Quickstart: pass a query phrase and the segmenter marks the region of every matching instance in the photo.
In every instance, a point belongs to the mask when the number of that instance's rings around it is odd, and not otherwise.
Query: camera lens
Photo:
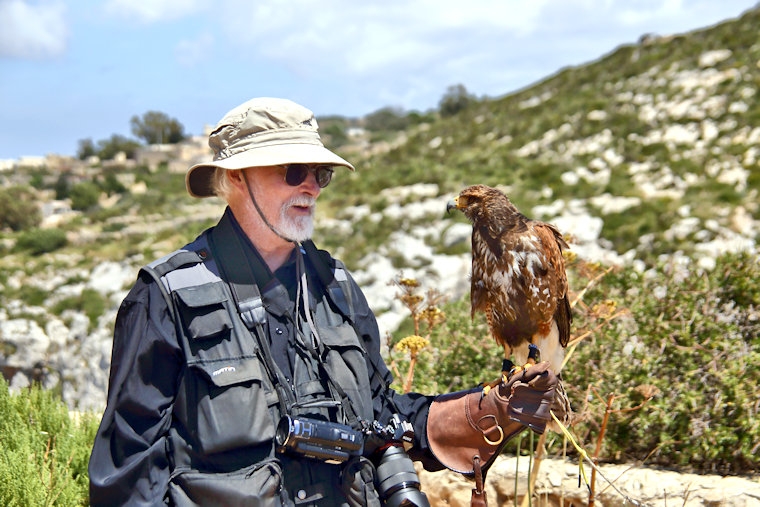
[[[278,446],[283,447],[285,446],[291,434],[294,429],[293,420],[288,416],[283,416],[280,420],[276,429],[275,440]]]
[[[378,487],[378,492],[388,507],[430,507],[426,496],[420,489],[420,482],[412,461],[403,449],[398,446],[391,446],[385,452],[377,467]]]

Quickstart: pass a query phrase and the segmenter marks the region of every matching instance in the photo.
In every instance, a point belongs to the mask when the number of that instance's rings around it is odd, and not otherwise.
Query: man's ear
[[[228,179],[228,180],[232,185],[237,187],[241,187],[245,186],[245,181],[244,176],[241,170],[227,170],[225,175]]]

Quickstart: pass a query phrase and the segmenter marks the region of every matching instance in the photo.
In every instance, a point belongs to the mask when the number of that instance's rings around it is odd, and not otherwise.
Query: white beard
[[[311,238],[314,230],[314,222],[315,200],[307,197],[297,196],[283,204],[280,210],[280,220],[278,225],[278,229],[281,234],[286,237],[297,242],[301,242]],[[294,206],[309,206],[310,210],[310,214],[306,216],[301,216],[293,217],[288,214],[289,209]]]

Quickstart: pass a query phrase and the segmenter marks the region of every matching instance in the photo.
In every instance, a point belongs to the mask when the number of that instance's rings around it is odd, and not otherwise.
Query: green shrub
[[[73,310],[85,313],[93,326],[97,323],[98,318],[103,314],[107,306],[107,299],[94,289],[84,288],[80,295],[66,298],[56,303],[51,310],[54,314],[59,315],[66,310]]]
[[[6,228],[16,231],[22,230],[37,226],[40,222],[41,218],[41,214],[34,193],[27,188],[23,187],[11,187],[9,188],[0,188],[0,228]]]
[[[4,506],[63,506],[67,507],[88,505],[88,484],[87,463],[98,422],[92,416],[85,416],[78,422],[72,421],[64,404],[52,392],[43,390],[36,386],[16,394],[10,394],[6,381],[0,376],[0,441],[2,445],[0,452],[0,504]]]
[[[485,319],[482,315],[477,315],[473,320],[470,316],[470,303],[468,298],[442,305],[442,309],[447,316],[446,322],[434,330],[430,340],[434,348],[431,363],[437,365],[431,377],[436,383],[429,387],[436,392],[450,392],[470,388],[482,382],[489,382],[497,378],[500,373],[502,349],[490,336]]]
[[[62,200],[68,198],[71,186],[67,173],[61,172],[59,175],[53,188],[55,192],[55,199]]]
[[[48,295],[48,291],[36,286],[25,284],[18,289],[18,298],[28,305],[31,306],[42,306]]]
[[[127,189],[117,178],[115,174],[108,172],[102,179],[99,183],[100,188],[108,195],[119,194],[125,193]]]
[[[617,394],[619,408],[633,407],[642,401],[642,392],[659,393],[641,410],[613,415],[607,432],[604,455],[626,460],[642,460],[667,466],[692,467],[701,471],[736,473],[760,469],[760,455],[756,444],[760,441],[760,318],[760,263],[757,257],[741,254],[721,257],[714,269],[705,273],[693,266],[662,265],[643,274],[627,269],[610,275],[585,295],[586,303],[610,301],[627,312],[626,316],[612,321],[580,345],[563,373],[576,407],[582,407],[588,386],[594,386],[604,395]],[[589,405],[586,421],[575,429],[590,443],[605,408],[599,403]],[[593,319],[579,311],[574,326],[576,330],[593,327]]]
[[[57,250],[67,244],[66,232],[58,229],[42,229],[36,228],[21,233],[18,237],[16,244],[16,249],[29,251],[33,255],[39,255]]]
[[[89,182],[82,182],[72,186],[69,191],[69,196],[71,199],[71,205],[73,210],[87,210],[97,205],[101,191],[99,187],[95,183]]]
[[[138,168],[140,172],[136,172],[136,182],[145,182],[148,188],[153,191],[165,196],[178,194],[189,199],[191,199],[184,191],[185,187],[184,182],[184,173],[170,172],[165,164],[160,164],[158,168],[154,171]]]

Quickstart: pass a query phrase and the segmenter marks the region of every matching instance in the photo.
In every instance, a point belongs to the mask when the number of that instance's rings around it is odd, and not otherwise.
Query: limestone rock
[[[633,505],[657,507],[677,506],[690,507],[748,507],[760,505],[760,478],[692,474],[628,465],[602,465],[596,480],[595,507],[621,507]],[[553,459],[548,459],[541,462],[533,494],[532,507],[586,506],[589,500],[589,490],[583,483],[579,488],[579,468],[577,463]],[[528,488],[529,459],[500,456],[488,472],[485,486],[490,506],[515,506],[515,495],[521,505]],[[422,488],[433,506],[469,507],[473,481],[459,474],[447,471],[427,472],[418,467]],[[591,468],[587,463],[585,469],[589,479],[591,475]],[[615,483],[613,488],[605,478]]]

